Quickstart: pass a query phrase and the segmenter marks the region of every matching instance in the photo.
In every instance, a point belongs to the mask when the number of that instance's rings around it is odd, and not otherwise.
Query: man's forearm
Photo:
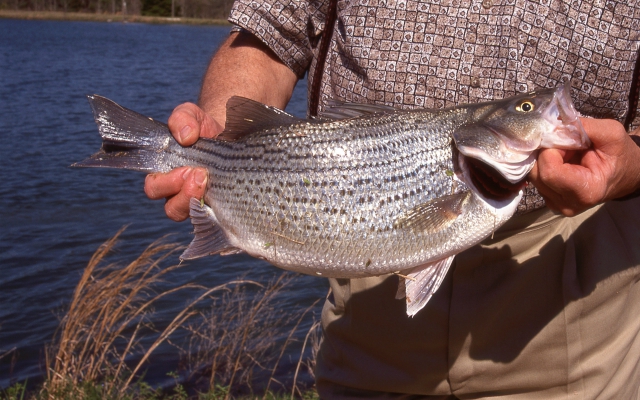
[[[229,98],[234,95],[246,97],[263,103],[283,109],[288,102],[297,81],[297,77],[294,72],[281,62],[266,45],[246,31],[231,34],[216,53],[212,59],[204,79],[198,105],[223,126],[226,115],[226,103]]]

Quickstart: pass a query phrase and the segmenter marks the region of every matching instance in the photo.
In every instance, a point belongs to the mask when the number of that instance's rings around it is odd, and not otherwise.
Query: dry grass
[[[255,395],[254,390],[264,393],[269,393],[273,383],[277,384],[276,391],[287,390],[287,386],[274,378],[287,347],[293,342],[300,324],[317,303],[317,301],[297,315],[289,315],[279,312],[280,302],[277,296],[294,280],[295,274],[281,274],[277,279],[268,283],[258,296],[247,296],[244,287],[238,286],[215,301],[207,313],[203,314],[199,324],[189,327],[192,339],[186,354],[191,377],[198,381],[207,380],[206,384],[209,388],[222,387],[227,388],[224,398],[229,398],[232,394]],[[300,393],[296,379],[297,373],[291,385],[295,393]],[[295,371],[305,362],[301,358]],[[285,327],[289,327],[287,337],[282,337],[287,331]]]
[[[13,353],[16,349],[16,347],[15,347],[11,349],[2,353],[0,353],[0,360],[7,356],[8,356]]]
[[[74,293],[68,312],[61,322],[54,345],[48,353],[47,379],[39,398],[100,398],[125,399],[141,389],[136,383],[151,354],[163,343],[169,342],[171,336],[177,329],[186,329],[192,334],[187,349],[187,368],[191,373],[191,378],[206,376],[205,392],[214,393],[211,398],[228,398],[237,394],[254,394],[254,388],[261,392],[268,392],[272,382],[279,383],[274,377],[281,359],[303,319],[315,305],[292,317],[279,312],[278,296],[295,275],[281,274],[278,278],[266,285],[242,279],[212,288],[206,288],[193,284],[186,284],[157,294],[154,289],[166,274],[181,266],[161,267],[162,262],[180,250],[180,246],[158,241],[149,246],[141,255],[124,267],[105,263],[105,257],[112,250],[122,230],[97,250],[86,268]],[[154,332],[150,319],[154,303],[165,296],[186,289],[196,289],[200,293],[160,332]],[[317,336],[317,324],[313,324],[305,341],[292,386],[286,388],[284,384],[276,390],[291,390],[292,397],[302,392],[295,385],[299,368],[312,366],[303,356],[307,341]],[[205,300],[213,304],[208,312],[197,311],[196,306]],[[140,338],[152,333],[156,339],[150,344],[143,346]],[[87,395],[87,383],[94,392],[98,389],[98,394]],[[294,325],[288,332],[282,327]],[[132,366],[130,359],[137,360]]]

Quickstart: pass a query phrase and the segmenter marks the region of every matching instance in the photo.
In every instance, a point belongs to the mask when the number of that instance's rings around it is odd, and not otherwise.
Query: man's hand
[[[584,151],[567,151],[555,149],[544,149],[540,151],[537,161],[529,175],[529,179],[536,187],[545,200],[548,207],[567,216],[576,215],[598,204],[627,195],[640,188],[640,150],[619,122],[612,120],[582,119],[582,123],[592,143],[592,147]]]
[[[189,202],[192,197],[200,199],[204,194],[207,182],[207,171],[202,168],[181,167],[164,174],[160,173],[147,175],[144,188],[145,192],[150,199],[159,199],[166,198],[165,211],[169,218],[176,221],[181,221],[189,217]],[[195,143],[199,137],[214,137],[223,131],[222,126],[196,105],[192,103],[184,103],[175,108],[168,121],[168,126],[176,140],[183,146],[189,146]]]
[[[183,146],[190,146],[201,137],[215,137],[222,132],[226,117],[226,102],[233,95],[246,97],[269,105],[284,109],[290,98],[298,78],[293,71],[279,60],[277,56],[260,40],[246,31],[231,33],[212,58],[204,78],[198,105],[186,103],[176,107],[168,121],[168,126],[176,140]],[[165,174],[152,174],[147,176],[144,189],[150,199],[167,199],[165,210],[168,217],[176,221],[181,221],[189,217],[189,202],[192,197],[199,199],[203,197],[207,184],[207,171],[202,168],[181,167]]]

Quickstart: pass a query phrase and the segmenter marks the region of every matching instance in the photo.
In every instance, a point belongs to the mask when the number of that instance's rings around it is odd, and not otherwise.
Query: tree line
[[[89,13],[108,14],[143,15],[169,17],[202,18],[211,19],[227,19],[234,0],[0,0],[0,9],[44,11],[85,12]]]

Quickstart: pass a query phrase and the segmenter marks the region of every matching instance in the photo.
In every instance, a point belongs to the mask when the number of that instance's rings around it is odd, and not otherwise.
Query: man
[[[199,137],[213,137],[223,130],[226,99],[235,94],[284,109],[298,78],[309,70],[312,105],[317,98],[320,112],[328,99],[387,104],[402,107],[439,107],[503,97],[545,86],[570,85],[578,111],[595,119],[582,119],[593,148],[579,153],[549,149],[541,151],[529,178],[546,202],[548,209],[530,186],[516,216],[487,241],[458,255],[449,274],[428,305],[412,319],[405,316],[403,302],[394,300],[396,276],[350,280],[331,280],[332,293],[323,310],[324,338],[316,372],[318,391],[324,398],[396,398],[414,396],[437,399],[474,398],[638,398],[640,377],[640,288],[636,284],[640,277],[640,200],[616,200],[640,190],[640,149],[627,133],[640,125],[638,110],[640,5],[619,1],[581,1],[474,0],[302,2],[237,0],[229,20],[244,29],[233,32],[214,56],[205,77],[198,106],[187,103],[175,108],[168,125],[181,144],[190,145]],[[201,198],[208,182],[205,170],[181,168],[164,175],[148,175],[144,188],[150,199],[166,198],[166,214],[177,221],[187,218],[189,197]]]

